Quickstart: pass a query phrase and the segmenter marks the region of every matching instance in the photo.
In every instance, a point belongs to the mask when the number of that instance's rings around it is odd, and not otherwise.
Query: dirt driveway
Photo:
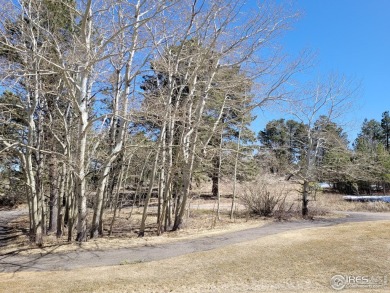
[[[125,248],[110,250],[101,250],[87,251],[82,250],[74,252],[60,253],[48,252],[44,254],[34,255],[21,255],[11,254],[0,256],[0,272],[35,271],[68,270],[79,268],[105,266],[152,261],[165,259],[196,252],[211,250],[216,248],[257,239],[263,237],[292,230],[329,226],[351,222],[390,220],[390,213],[348,212],[339,212],[346,215],[346,217],[308,221],[273,222],[264,226],[218,235],[157,245],[150,245],[141,247]]]

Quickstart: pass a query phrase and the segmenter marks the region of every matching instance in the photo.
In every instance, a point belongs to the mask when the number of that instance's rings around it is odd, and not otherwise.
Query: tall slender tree
[[[390,118],[389,111],[385,111],[382,115],[381,126],[383,130],[384,134],[384,144],[386,148],[387,151],[390,152],[389,144],[390,142]]]

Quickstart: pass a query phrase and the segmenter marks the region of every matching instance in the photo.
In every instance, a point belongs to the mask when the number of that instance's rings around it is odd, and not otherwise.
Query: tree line
[[[204,180],[211,180],[213,196],[220,199],[219,184],[222,174],[231,178],[234,182],[231,212],[233,218],[237,195],[237,180],[249,180],[259,172],[259,167],[269,163],[274,173],[287,171],[302,180],[303,214],[307,214],[309,184],[332,174],[350,174],[346,167],[373,158],[368,155],[379,151],[379,143],[373,152],[365,151],[362,157],[356,155],[359,148],[348,150],[342,129],[334,121],[350,100],[349,84],[343,78],[333,77],[292,92],[290,79],[306,66],[307,53],[291,59],[278,48],[277,37],[292,25],[298,15],[282,5],[272,5],[260,2],[249,9],[242,0],[203,0],[159,1],[133,0],[20,0],[1,2],[0,35],[1,93],[0,100],[0,171],[4,195],[12,193],[28,202],[30,241],[40,245],[48,232],[80,242],[104,235],[104,224],[109,224],[111,234],[118,208],[124,204],[143,208],[138,235],[144,237],[151,200],[157,200],[157,234],[181,228],[193,185]],[[256,153],[256,135],[249,129],[255,109],[265,109],[268,104],[288,100],[295,121],[273,120],[258,136],[262,145]],[[111,223],[104,223],[104,215],[109,207],[115,212]]]
[[[389,111],[384,111],[380,121],[374,119],[370,120],[365,119],[355,141],[350,145],[347,135],[341,126],[324,116],[319,116],[311,126],[301,121],[281,119],[273,120],[267,123],[265,129],[258,133],[258,138],[261,145],[258,155],[262,162],[262,166],[270,172],[285,175],[289,178],[295,176],[302,177],[305,182],[305,173],[309,167],[306,157],[312,154],[313,158],[311,165],[313,172],[307,179],[308,183],[326,182],[332,184],[334,188],[341,192],[350,194],[369,193],[373,191],[382,191],[386,194],[390,181],[390,155],[389,144],[390,124]],[[309,132],[315,143],[310,142]]]
[[[158,196],[158,234],[170,229],[179,229],[182,223],[192,183],[204,175],[212,177],[216,194],[222,152],[230,153],[236,163],[235,173],[239,169],[238,162],[248,152],[244,146],[251,117],[251,110],[269,101],[279,99],[286,81],[300,66],[300,61],[282,62],[283,57],[272,46],[274,38],[290,25],[295,16],[281,7],[259,4],[250,12],[243,9],[244,1],[194,1],[62,0],[21,0],[2,2],[0,44],[2,94],[1,99],[1,148],[2,178],[8,178],[11,189],[24,196],[28,203],[31,241],[40,245],[46,233],[54,233],[61,238],[67,228],[68,240],[84,241],[103,234],[103,220],[106,207],[117,207],[124,189],[131,190],[131,203],[136,204],[142,195],[144,210],[138,235],[143,236],[151,197]],[[257,95],[253,95],[254,84],[263,84]]]

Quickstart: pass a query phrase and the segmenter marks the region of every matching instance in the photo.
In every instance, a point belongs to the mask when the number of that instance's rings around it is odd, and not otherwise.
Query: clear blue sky
[[[383,112],[390,109],[390,0],[295,0],[293,6],[303,14],[300,20],[295,24],[293,29],[285,34],[281,40],[286,52],[296,54],[303,49],[308,48],[317,53],[315,72],[322,75],[336,72],[353,78],[361,82],[360,96],[358,101],[358,105],[349,119],[355,121],[355,125],[348,130],[350,141],[354,140],[360,128],[364,118],[380,120]],[[253,127],[255,131],[264,126],[267,120],[272,119],[274,114],[259,114],[258,120]],[[313,76],[314,80],[319,76]]]

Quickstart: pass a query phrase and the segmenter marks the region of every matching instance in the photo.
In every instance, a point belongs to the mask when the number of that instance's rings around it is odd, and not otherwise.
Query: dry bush
[[[300,217],[301,213],[301,209],[299,203],[295,203],[288,200],[287,196],[289,192],[286,192],[286,196],[284,196],[274,211],[273,215],[276,219],[281,220],[287,220],[294,217]]]
[[[244,185],[242,188],[240,199],[241,202],[249,213],[267,217],[274,216],[281,218],[285,218],[283,217],[291,212],[294,204],[288,204],[286,200],[289,193],[289,190],[283,187],[278,189],[270,188],[270,183],[265,180],[257,180],[257,181]]]

